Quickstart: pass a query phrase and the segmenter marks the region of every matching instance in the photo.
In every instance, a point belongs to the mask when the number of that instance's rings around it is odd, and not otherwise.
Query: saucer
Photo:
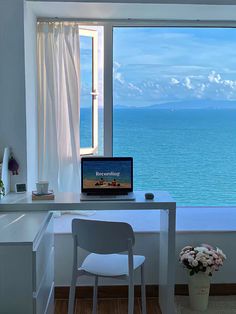
[[[46,193],[39,193],[36,191],[32,191],[32,194],[39,196],[46,195],[52,195],[53,194],[53,190],[50,190]]]

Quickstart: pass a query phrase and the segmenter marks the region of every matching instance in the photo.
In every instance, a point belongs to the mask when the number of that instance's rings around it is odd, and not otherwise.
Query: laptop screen
[[[126,194],[133,191],[133,159],[130,157],[83,157],[81,160],[81,189],[83,193],[96,194]]]

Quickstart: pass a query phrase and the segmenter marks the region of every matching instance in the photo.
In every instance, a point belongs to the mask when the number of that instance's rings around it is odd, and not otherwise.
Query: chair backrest
[[[75,239],[78,246],[90,252],[101,254],[109,254],[121,252],[129,250],[130,243],[133,246],[135,242],[135,239],[132,227],[128,223],[120,222],[114,222],[102,221],[79,219],[73,219],[72,224],[72,233]]]

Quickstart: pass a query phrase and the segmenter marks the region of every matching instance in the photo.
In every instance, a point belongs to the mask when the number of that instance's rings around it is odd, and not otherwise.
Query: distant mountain
[[[205,99],[203,100],[188,100],[184,101],[184,100],[173,102],[169,102],[158,104],[147,106],[129,106],[115,105],[116,110],[117,109],[132,109],[136,108],[157,109],[167,109],[171,110],[186,109],[236,109],[236,101],[218,100],[209,100]]]
[[[215,100],[209,100],[203,99],[205,100],[191,100],[183,101],[171,102],[160,104],[152,105],[148,107],[151,109],[236,109],[236,101]]]

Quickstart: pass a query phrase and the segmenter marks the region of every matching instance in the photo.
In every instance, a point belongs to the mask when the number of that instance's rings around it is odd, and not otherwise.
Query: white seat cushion
[[[128,255],[118,254],[98,254],[92,253],[87,256],[79,269],[90,273],[95,275],[102,276],[117,276],[128,275]],[[133,256],[134,266],[134,270],[143,264],[145,260],[144,256],[135,255]]]

